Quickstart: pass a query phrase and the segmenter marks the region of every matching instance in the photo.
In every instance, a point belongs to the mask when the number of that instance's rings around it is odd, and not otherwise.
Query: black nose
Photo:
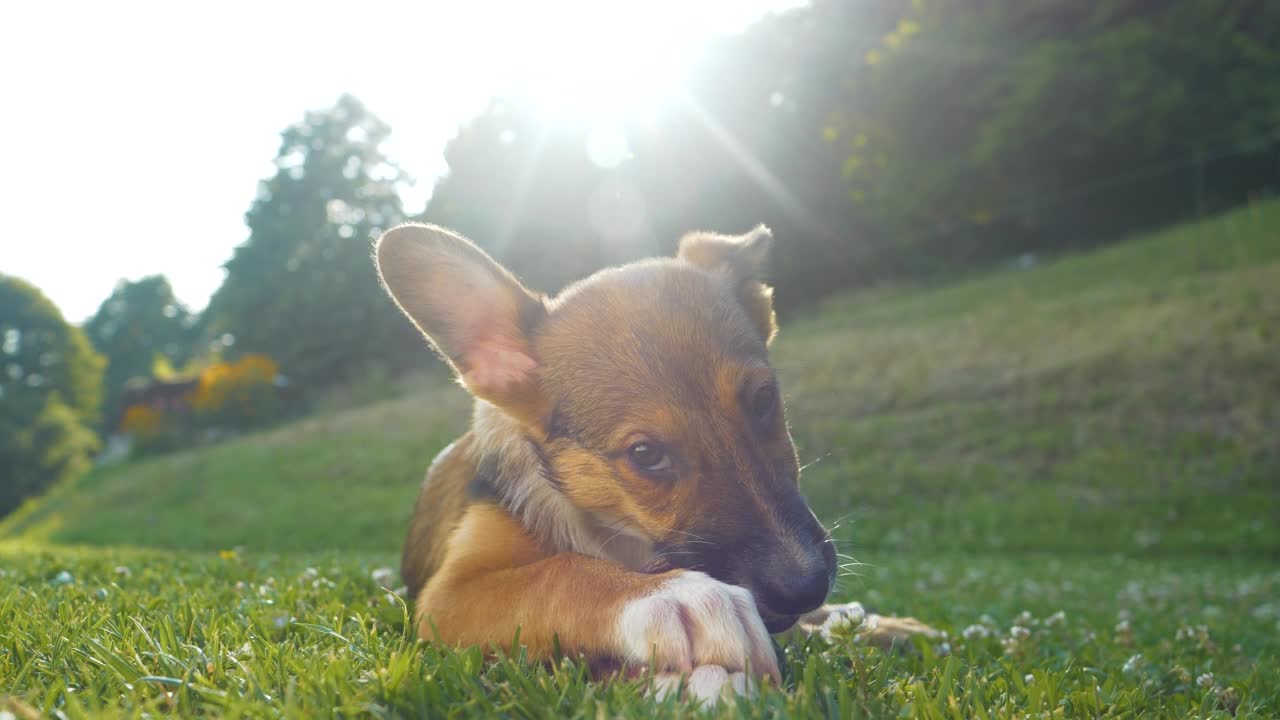
[[[799,615],[815,609],[822,605],[830,590],[830,575],[824,568],[810,573],[763,583],[761,595],[766,607],[774,613],[788,615]]]

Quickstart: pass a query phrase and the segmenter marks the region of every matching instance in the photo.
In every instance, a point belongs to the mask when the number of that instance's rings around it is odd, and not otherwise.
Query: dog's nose
[[[762,588],[762,598],[767,608],[775,613],[789,615],[799,615],[817,608],[824,602],[830,590],[830,575],[824,568],[816,571],[775,581],[766,582]]]

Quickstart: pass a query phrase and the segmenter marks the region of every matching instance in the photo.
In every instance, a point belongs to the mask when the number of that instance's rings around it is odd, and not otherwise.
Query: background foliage
[[[87,471],[92,453],[98,448],[98,439],[91,429],[99,414],[103,363],[80,330],[68,324],[54,305],[37,289],[17,278],[0,274],[0,463],[0,516],[16,508],[24,499],[37,494],[64,479]]]

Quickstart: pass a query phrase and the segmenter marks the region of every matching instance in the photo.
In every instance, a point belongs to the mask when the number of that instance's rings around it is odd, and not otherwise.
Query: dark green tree
[[[136,281],[121,281],[83,328],[96,350],[106,358],[104,423],[107,428],[113,427],[119,416],[121,392],[130,379],[151,377],[157,355],[164,355],[176,368],[183,365],[194,355],[196,340],[195,327],[197,319],[175,296],[168,280],[158,274]]]
[[[83,332],[67,323],[57,308],[35,287],[15,277],[0,274],[0,516],[15,509],[24,499],[37,494],[62,479],[86,470],[99,443],[91,427],[98,417],[104,360],[94,352]]]
[[[1106,2],[921,0],[866,58],[866,68],[853,75],[827,128],[833,149],[846,156],[848,189],[895,253],[951,263],[985,259],[1002,254],[1091,244],[1242,202],[1251,192],[1278,181],[1274,153],[1280,144],[1280,47],[1270,40],[1280,33],[1280,4],[1258,0],[1225,4],[1211,0],[1110,0]]]
[[[275,176],[263,182],[246,219],[250,234],[226,265],[227,277],[211,299],[206,320],[212,337],[231,336],[230,355],[252,352],[267,354],[279,363],[283,373],[306,386],[333,384],[375,364],[390,368],[425,357],[424,353],[405,350],[421,346],[380,289],[370,258],[371,239],[404,218],[395,186],[405,177],[379,150],[390,129],[354,98],[346,95],[328,110],[308,113],[305,120],[283,131]]]
[[[547,120],[514,98],[498,101],[462,129],[445,154],[449,167],[425,213],[426,219],[459,226],[540,289],[551,290],[602,265],[672,248],[679,234],[695,228],[737,232],[768,222],[779,239],[772,276],[781,306],[887,276],[929,273],[1028,252],[1055,251],[1102,242],[1246,201],[1251,194],[1280,186],[1280,43],[1280,3],[1256,0],[1226,3],[1214,0],[1109,0],[1088,4],[1069,0],[815,0],[807,6],[765,17],[744,32],[712,43],[693,66],[684,97],[646,122],[623,127],[625,153],[609,163],[592,162],[594,127]]]

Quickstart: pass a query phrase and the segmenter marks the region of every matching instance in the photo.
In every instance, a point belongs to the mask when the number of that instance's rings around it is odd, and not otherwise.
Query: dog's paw
[[[669,672],[653,675],[649,689],[649,695],[659,700],[682,690],[685,697],[695,699],[701,703],[714,704],[723,698],[735,696],[755,697],[757,688],[744,672],[730,672],[723,667],[712,665],[702,665],[687,675]]]
[[[871,627],[859,637],[868,644],[885,650],[906,648],[911,647],[911,638],[918,635],[931,640],[941,637],[939,631],[911,617],[897,617],[869,615]]]
[[[829,604],[802,617],[799,624],[804,631],[810,634],[818,634],[828,641],[843,638],[850,639],[855,642],[886,649],[911,647],[910,639],[918,634],[933,640],[941,636],[939,632],[914,618],[885,616],[868,613],[858,601],[842,604]]]
[[[747,590],[717,581],[700,572],[683,571],[662,584],[655,592],[625,604],[617,623],[618,643],[627,662],[638,664],[653,663],[652,670],[659,672],[690,673],[697,666],[711,665],[718,666],[731,673],[749,669],[754,674],[780,679],[777,661],[769,635]]]

